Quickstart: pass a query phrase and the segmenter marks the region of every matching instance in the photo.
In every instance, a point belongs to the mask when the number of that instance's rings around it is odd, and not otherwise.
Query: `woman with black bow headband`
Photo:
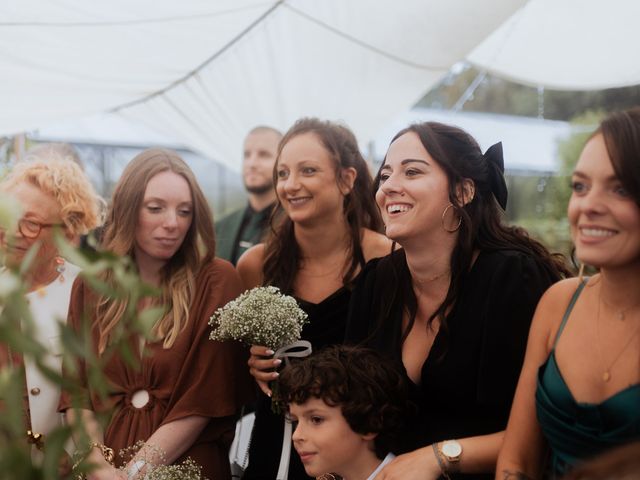
[[[401,454],[376,476],[374,480],[456,478],[488,478],[494,469],[524,356],[529,327],[538,299],[549,286],[568,273],[562,259],[552,255],[522,229],[506,225],[503,218],[507,200],[501,144],[493,145],[484,155],[474,139],[461,129],[433,122],[411,125],[397,134],[392,141],[377,178],[376,200],[386,226],[386,235],[402,247],[386,257],[372,260],[366,267],[352,296],[347,342],[364,343],[386,354],[408,377],[417,413],[396,452]]]

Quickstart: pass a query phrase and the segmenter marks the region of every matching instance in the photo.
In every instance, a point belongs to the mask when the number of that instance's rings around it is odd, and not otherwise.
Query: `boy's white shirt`
[[[377,475],[384,467],[388,463],[396,457],[393,453],[389,452],[383,460],[367,479],[368,480],[374,480]]]

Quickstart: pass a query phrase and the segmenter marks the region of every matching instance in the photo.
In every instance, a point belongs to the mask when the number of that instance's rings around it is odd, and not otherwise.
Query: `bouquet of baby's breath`
[[[214,328],[210,335],[210,339],[222,341],[227,340],[237,340],[249,345],[261,345],[276,349],[291,344],[300,339],[302,328],[307,321],[308,316],[298,305],[295,299],[290,296],[283,295],[277,287],[270,286],[255,288],[245,292],[238,297],[217,310],[208,322]]]
[[[166,465],[166,458],[164,452],[159,447],[139,441],[131,447],[120,450],[120,457],[129,460],[126,465],[120,468],[127,473],[127,477],[132,480],[209,480],[202,476],[201,467],[189,457],[180,464]],[[133,463],[134,467],[129,465]]]
[[[188,458],[185,461],[177,465],[159,465],[152,468],[143,475],[143,480],[205,480],[201,472],[201,467],[195,463],[192,459]]]
[[[257,345],[266,346],[274,349],[276,358],[300,357],[308,355],[311,351],[311,343],[300,340],[302,328],[308,320],[308,316],[298,305],[295,299],[291,296],[283,295],[277,287],[268,286],[255,288],[245,292],[238,297],[217,310],[208,322],[214,328],[210,335],[210,339],[222,341],[227,340],[237,340],[249,345]],[[270,384],[272,392],[271,403],[271,408],[274,413],[282,413],[283,406],[278,394],[279,390],[277,380],[272,380]]]

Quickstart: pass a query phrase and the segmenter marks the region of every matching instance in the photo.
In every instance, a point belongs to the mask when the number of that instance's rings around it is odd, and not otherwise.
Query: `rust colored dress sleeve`
[[[191,415],[210,417],[210,421],[199,437],[178,462],[189,456],[203,468],[203,473],[209,478],[230,478],[228,452],[233,438],[237,416],[242,406],[254,398],[255,386],[247,367],[248,349],[237,342],[221,342],[209,340],[211,328],[208,324],[209,319],[216,309],[223,306],[242,292],[242,286],[236,270],[226,261],[215,259],[209,268],[205,268],[198,284],[198,293],[193,304],[191,320],[194,324],[191,347],[186,356],[168,404],[163,424]]]

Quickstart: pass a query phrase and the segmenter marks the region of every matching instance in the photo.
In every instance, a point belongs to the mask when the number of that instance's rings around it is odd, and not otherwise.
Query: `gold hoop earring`
[[[446,228],[445,219],[446,214],[449,209],[450,208],[454,207],[452,203],[449,203],[444,209],[441,217],[443,229],[447,232],[450,233],[454,233],[460,229],[462,221],[462,217],[460,215],[458,223],[455,228],[451,229]]]
[[[331,473],[325,473],[318,477],[316,477],[316,480],[339,480],[340,477],[337,476]]]

